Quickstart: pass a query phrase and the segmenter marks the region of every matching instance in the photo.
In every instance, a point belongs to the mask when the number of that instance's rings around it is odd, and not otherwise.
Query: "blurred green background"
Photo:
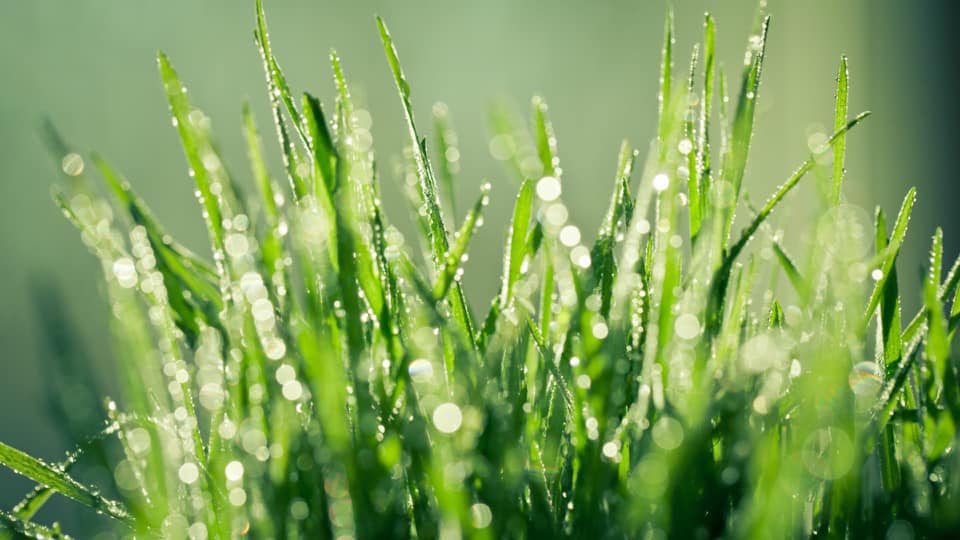
[[[265,134],[272,135],[261,66],[252,38],[253,0],[36,0],[6,3],[0,18],[0,243],[0,440],[48,459],[57,459],[70,445],[50,415],[52,348],[39,317],[33,287],[53,287],[62,294],[53,307],[75,329],[90,360],[74,382],[110,385],[108,310],[99,286],[98,265],[48,197],[60,165],[46,153],[39,127],[50,117],[75,147],[102,152],[127,175],[174,236],[203,253],[205,235],[178,141],[170,123],[154,60],[158,48],[169,54],[189,87],[195,104],[209,113],[234,174],[249,183],[240,130],[240,102],[250,99]],[[643,149],[654,134],[657,76],[665,1],[486,0],[478,3],[443,0],[372,1],[266,0],[268,18],[276,51],[294,89],[311,89],[331,104],[332,87],[326,52],[336,45],[356,94],[372,113],[375,147],[382,163],[391,164],[405,143],[401,112],[374,24],[374,13],[385,17],[397,41],[421,124],[426,128],[433,102],[446,101],[461,139],[461,201],[472,200],[482,178],[493,182],[493,201],[464,277],[478,307],[495,291],[504,229],[515,186],[488,151],[490,105],[501,99],[526,113],[531,95],[540,94],[549,102],[559,143],[566,198],[575,219],[585,230],[594,229],[608,200],[619,142],[624,136]],[[944,1],[847,0],[771,0],[772,24],[746,188],[760,201],[806,156],[808,135],[831,126],[836,69],[841,53],[851,56],[851,114],[870,108],[876,115],[849,137],[847,198],[870,210],[875,203],[894,213],[907,187],[919,185],[920,197],[904,258],[907,281],[916,274],[935,224],[943,224],[950,256],[958,248],[954,168],[957,82],[948,24],[956,8]],[[719,54],[735,87],[754,10],[755,0],[676,1],[678,72],[684,72],[691,45],[700,38],[704,10],[717,15]],[[408,223],[391,166],[384,166],[385,202],[394,222]],[[809,182],[775,220],[787,232],[803,218],[802,201],[813,192]],[[0,470],[0,507],[9,508],[30,485]],[[280,169],[272,146],[274,171]]]

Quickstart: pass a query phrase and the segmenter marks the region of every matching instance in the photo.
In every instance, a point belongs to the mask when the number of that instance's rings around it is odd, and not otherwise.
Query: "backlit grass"
[[[941,537],[960,531],[960,463],[957,456],[958,366],[952,343],[960,315],[958,262],[943,275],[941,231],[933,237],[920,312],[903,314],[896,265],[916,195],[911,189],[894,219],[847,204],[843,195],[845,139],[869,114],[848,115],[846,57],[839,61],[834,130],[760,206],[749,204],[743,190],[770,18],[759,12],[738,79],[729,83],[714,56],[715,24],[709,14],[688,70],[676,71],[671,16],[667,18],[663,46],[656,138],[640,151],[625,140],[609,175],[610,205],[595,236],[569,222],[558,145],[544,100],[534,97],[529,128],[496,115],[493,147],[520,188],[504,239],[501,287],[488,306],[470,306],[461,280],[471,238],[483,220],[491,185],[477,185],[475,203],[460,208],[452,197],[460,166],[446,107],[435,106],[433,121],[417,123],[396,46],[383,21],[376,20],[409,133],[404,184],[420,235],[405,239],[381,209],[380,180],[366,113],[354,103],[340,57],[329,55],[337,97],[327,108],[308,92],[296,98],[272,52],[259,0],[255,30],[284,169],[278,177],[265,165],[262,134],[246,106],[243,127],[256,193],[242,194],[212,139],[209,118],[193,103],[167,56],[158,55],[160,74],[207,229],[214,260],[197,256],[169,236],[128,182],[99,155],[89,156],[107,196],[84,175],[84,160],[51,132],[51,146],[66,176],[54,197],[104,268],[121,396],[105,401],[105,425],[68,426],[79,445],[62,463],[46,464],[0,442],[0,462],[39,484],[16,508],[0,512],[0,537],[66,537],[58,528],[31,520],[55,492],[110,517],[119,536],[150,538],[640,538]],[[820,193],[814,219],[777,230],[774,213],[796,187]],[[77,460],[93,460],[111,472],[109,485],[90,486],[73,478]],[[784,236],[812,238],[805,253],[788,253]]]

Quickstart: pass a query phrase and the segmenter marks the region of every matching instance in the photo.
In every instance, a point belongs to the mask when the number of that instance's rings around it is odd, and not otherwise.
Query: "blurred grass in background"
[[[269,122],[261,67],[252,38],[253,2],[235,1],[52,1],[11,3],[0,19],[0,235],[0,345],[4,354],[0,382],[0,439],[48,459],[59,457],[68,446],[50,416],[47,395],[58,344],[47,338],[50,327],[74,326],[91,369],[73,376],[76,384],[88,377],[106,384],[109,348],[97,265],[48,196],[58,168],[44,149],[40,126],[48,116],[77,147],[101,151],[123,170],[176,238],[202,250],[203,227],[156,73],[154,52],[161,48],[175,58],[181,75],[191,86],[193,100],[211,116],[228,163],[243,163],[239,103],[249,97],[262,126]],[[385,210],[400,224],[408,221],[390,165],[404,141],[401,113],[377,37],[373,14],[383,15],[404,45],[405,70],[417,94],[418,115],[426,119],[433,101],[447,102],[460,138],[463,194],[472,193],[483,177],[505,186],[507,176],[488,150],[490,105],[501,100],[525,112],[531,95],[538,92],[548,100],[564,159],[565,193],[575,221],[590,230],[601,218],[618,143],[624,136],[641,143],[655,136],[656,82],[664,3],[615,0],[598,2],[489,0],[485,2],[328,2],[299,0],[267,3],[276,48],[293,86],[317,91],[326,102],[331,100],[326,54],[334,43],[350,67],[356,96],[374,115],[372,130],[384,167]],[[772,2],[773,28],[745,188],[761,200],[806,154],[807,138],[831,126],[832,82],[840,53],[851,57],[851,110],[872,109],[876,116],[849,143],[847,196],[869,210],[876,203],[893,213],[907,185],[918,184],[921,196],[909,236],[926,240],[937,223],[946,227],[948,260],[955,252],[958,223],[951,210],[958,189],[953,186],[957,80],[949,64],[946,4],[930,0],[907,4],[891,0]],[[676,5],[678,58],[684,58],[699,35],[703,10],[714,12],[721,35],[719,58],[730,70],[743,62],[741,37],[748,34],[755,0],[685,1]],[[479,303],[496,290],[502,237],[515,189],[497,189],[464,275]],[[40,322],[33,287],[58,288],[63,299],[45,297],[63,319]],[[0,470],[0,506],[10,506],[30,483]],[[813,191],[807,187],[774,220],[782,228],[803,217],[801,201]],[[925,241],[910,242],[902,260],[924,262]],[[904,268],[902,282],[919,283],[919,270]],[[248,181],[245,169],[235,166],[234,174]],[[292,53],[303,48],[317,51],[315,56]]]

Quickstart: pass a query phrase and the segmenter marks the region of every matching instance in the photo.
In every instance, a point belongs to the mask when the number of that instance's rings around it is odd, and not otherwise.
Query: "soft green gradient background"
[[[34,0],[6,3],[0,21],[0,358],[0,440],[53,460],[67,448],[47,412],[46,346],[27,285],[34,279],[48,278],[62,291],[64,316],[75,324],[95,360],[88,371],[91,379],[110,380],[106,310],[98,279],[98,265],[49,198],[49,185],[57,180],[56,166],[47,156],[37,127],[50,116],[74,145],[103,153],[124,171],[173,234],[202,252],[205,234],[175,132],[171,127],[153,59],[157,48],[168,52],[191,90],[193,101],[210,115],[234,174],[249,181],[239,130],[241,100],[250,98],[265,134],[271,134],[260,61],[252,41],[253,0]],[[565,176],[565,197],[577,222],[593,230],[608,199],[619,141],[625,136],[643,149],[654,133],[657,76],[665,3],[634,0],[487,0],[479,2],[440,0],[374,1],[267,0],[268,16],[276,51],[294,88],[318,92],[329,104],[332,91],[326,51],[337,46],[356,93],[373,113],[375,145],[382,162],[390,163],[405,142],[401,113],[375,28],[373,14],[385,17],[397,41],[421,125],[427,126],[431,104],[440,99],[449,104],[460,135],[463,166],[461,200],[471,199],[482,177],[494,182],[493,202],[464,277],[478,303],[495,290],[504,225],[515,188],[487,151],[489,105],[500,97],[526,110],[531,94],[541,93],[551,106]],[[833,83],[840,53],[851,56],[851,114],[870,108],[876,115],[849,137],[848,197],[869,209],[877,202],[893,213],[911,183],[921,187],[906,259],[920,263],[934,224],[946,225],[948,253],[955,252],[951,159],[954,74],[936,63],[950,54],[940,3],[930,0],[907,3],[890,0],[770,0],[773,19],[747,184],[754,200],[762,200],[804,157],[810,124],[832,125]],[[692,42],[700,38],[703,11],[716,13],[720,54],[735,87],[755,2],[751,0],[676,1],[678,73],[684,71]],[[30,484],[0,470],[0,506],[9,507]],[[793,196],[774,220],[787,231],[802,218],[803,195]],[[407,223],[397,190],[387,186],[384,199],[395,222]],[[396,181],[385,166],[385,184]]]

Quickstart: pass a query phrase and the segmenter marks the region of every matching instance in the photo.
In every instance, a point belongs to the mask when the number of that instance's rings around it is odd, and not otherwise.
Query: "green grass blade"
[[[478,222],[482,219],[482,212],[489,202],[490,183],[484,183],[481,187],[481,193],[465,218],[463,223],[454,238],[453,244],[448,252],[444,262],[443,271],[439,274],[434,290],[434,297],[439,300],[446,296],[450,286],[456,279],[462,265],[468,244],[478,226]]]
[[[669,101],[671,96],[672,72],[673,62],[672,58],[674,41],[673,32],[673,9],[668,6],[664,30],[664,37],[661,52],[661,61],[659,81],[658,102],[658,143],[660,147],[660,155],[662,161],[666,151],[664,144],[668,136],[666,117],[671,109]]]
[[[737,242],[731,247],[727,256],[735,258],[753,235],[782,200],[797,184],[802,177],[815,165],[815,158],[811,156],[785,181],[767,201],[754,218],[741,234]],[[864,112],[847,122],[844,127],[832,135],[828,141],[830,145],[837,137],[841,136],[857,125],[871,114],[868,112]]]
[[[537,153],[543,168],[543,176],[560,177],[560,166],[557,154],[557,143],[552,124],[548,116],[548,107],[545,101],[537,95],[532,101],[534,116],[534,132],[536,141]]]
[[[0,509],[0,539],[6,540],[14,537],[41,540],[71,540],[71,537],[59,531],[59,527],[52,528],[37,524],[21,518]]]
[[[267,29],[265,14],[263,9],[262,0],[257,0],[256,4],[257,16],[257,28],[255,32],[255,36],[264,64],[270,91],[270,98],[272,102],[282,104],[288,113],[302,142],[307,146],[310,139],[301,114],[297,109],[289,87],[272,50]]]
[[[279,219],[279,214],[276,195],[264,156],[262,141],[251,110],[249,104],[245,102],[242,109],[244,138],[247,146],[247,154],[250,162],[255,184],[258,190],[268,224],[271,228],[275,227]]]
[[[458,137],[452,126],[448,106],[443,103],[436,103],[433,108],[433,112],[436,148],[440,157],[439,176],[443,186],[441,194],[452,219],[455,223],[459,218],[456,195],[457,174],[460,170],[458,142]]]
[[[504,274],[500,296],[500,302],[503,307],[508,306],[513,296],[513,289],[520,275],[521,268],[526,252],[526,242],[532,210],[533,196],[533,183],[528,180],[522,184],[515,203],[513,215],[508,232],[508,238],[504,255]]]
[[[714,19],[710,14],[706,14],[704,24],[704,84],[701,98],[698,134],[696,145],[696,167],[690,171],[695,172],[699,183],[698,188],[701,195],[699,212],[702,217],[706,215],[712,184],[710,133],[712,113],[715,72],[715,26]],[[692,233],[691,237],[695,239],[697,235]]]
[[[401,100],[411,143],[414,148],[414,158],[417,168],[421,199],[425,208],[430,230],[430,237],[434,267],[438,273],[442,267],[449,247],[447,234],[440,205],[439,192],[433,170],[426,152],[426,142],[420,136],[415,124],[410,96],[410,87],[403,74],[395,45],[383,20],[378,17],[377,22],[384,48]],[[451,302],[455,318],[466,336],[473,336],[473,321],[467,308],[464,295],[459,283],[454,283],[455,290]]]
[[[121,503],[105,498],[94,489],[85,486],[76,481],[65,472],[56,468],[5,444],[0,441],[0,462],[13,471],[37,483],[55,490],[59,493],[114,519],[132,525],[132,518]]]
[[[162,52],[158,56],[160,72],[172,114],[181,139],[182,145],[193,174],[193,178],[200,193],[200,198],[205,214],[209,234],[215,250],[224,250],[223,218],[218,200],[219,196],[214,194],[212,185],[216,182],[209,173],[206,160],[212,155],[212,151],[201,138],[199,131],[194,124],[199,121],[191,115],[195,112],[187,98],[186,89],[166,56]],[[226,189],[230,186],[221,185],[218,189]]]
[[[337,154],[330,134],[328,125],[320,101],[309,93],[305,93],[303,97],[303,118],[309,138],[309,145],[312,150],[314,162],[320,177],[317,183],[317,189],[324,185],[327,192],[332,194],[336,189],[336,177],[334,173]]]
[[[943,234],[941,229],[937,228],[930,251],[930,267],[924,283],[923,295],[925,308],[928,314],[929,322],[929,329],[927,333],[925,355],[933,366],[936,383],[941,384],[946,374],[949,351],[949,346],[947,324],[943,311],[943,306],[940,302],[938,296],[942,266]]]
[[[779,242],[773,242],[772,247],[774,254],[784,270],[790,282],[794,289],[801,298],[805,298],[807,293],[807,283],[801,275],[795,264],[791,258],[786,252]]]
[[[907,227],[916,197],[916,191],[913,187],[905,197],[898,214],[890,240],[886,248],[886,256],[879,269],[882,273],[881,279],[876,282],[864,316],[866,321],[871,318],[879,302],[885,281],[893,267],[906,234]],[[912,340],[904,339],[905,343]]]
[[[724,159],[722,178],[733,186],[735,197],[738,201],[754,128],[754,118],[764,58],[769,21],[768,17],[763,20],[760,33],[751,37],[748,53],[750,61],[743,74],[742,83],[732,123],[730,144],[727,148],[728,154]],[[731,205],[725,230],[729,231],[733,220],[733,205]]]
[[[839,131],[846,124],[848,93],[848,78],[847,57],[842,55],[837,80],[835,115],[835,123],[834,130]],[[842,195],[842,183],[844,174],[845,154],[845,134],[834,140],[833,149],[834,160],[833,165],[832,200],[835,205],[840,203]]]

